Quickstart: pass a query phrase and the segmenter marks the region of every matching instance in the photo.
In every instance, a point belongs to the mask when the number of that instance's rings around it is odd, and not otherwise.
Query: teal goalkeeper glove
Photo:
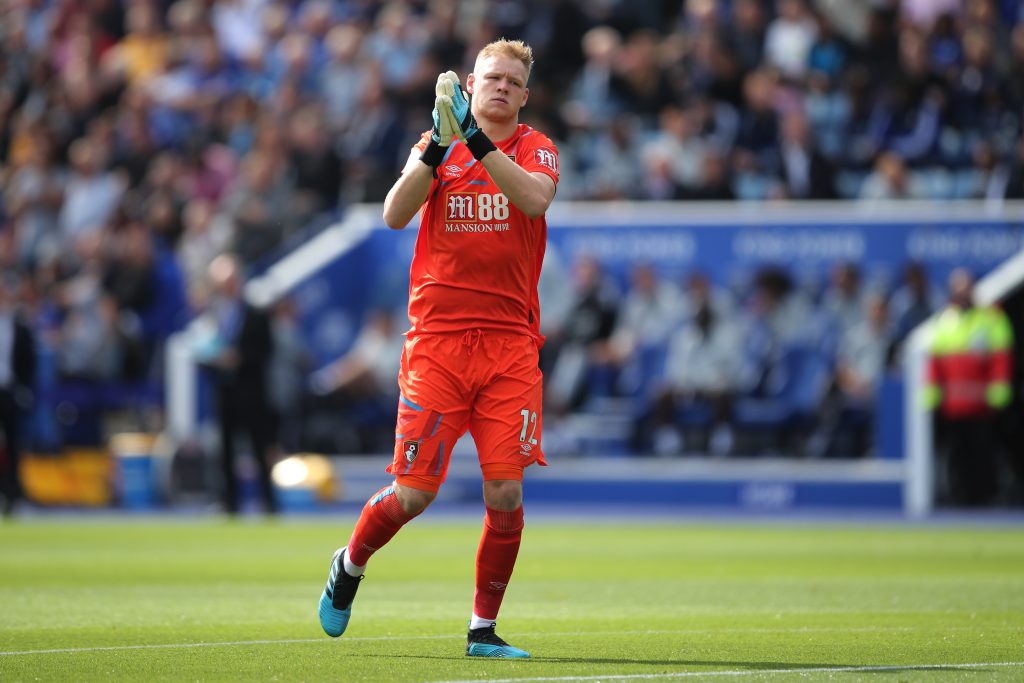
[[[442,161],[449,147],[454,139],[461,136],[461,130],[452,113],[452,99],[451,95],[454,90],[451,81],[454,72],[449,72],[439,75],[435,88],[435,105],[432,111],[433,126],[431,133],[431,139],[420,158],[422,162],[431,168],[433,175],[437,176],[436,170]]]
[[[462,90],[459,76],[453,71],[449,71],[439,76],[436,89],[438,100],[442,105],[437,107],[441,116],[450,116],[449,125],[453,130],[454,135],[465,143],[479,131],[479,127],[472,113],[468,95]]]
[[[431,143],[421,156],[421,160],[435,171],[443,158],[444,150],[457,138],[466,144],[475,159],[482,160],[485,155],[496,149],[494,145],[479,127],[472,113],[467,94],[462,90],[458,75],[452,70],[439,75],[435,88],[435,106],[433,112],[433,127],[431,135]]]
[[[454,138],[458,137],[462,140],[461,130],[452,113],[452,94],[454,90],[451,81],[454,72],[449,72],[439,75],[435,88],[435,104],[432,114],[433,121],[432,140],[442,147],[448,147]]]

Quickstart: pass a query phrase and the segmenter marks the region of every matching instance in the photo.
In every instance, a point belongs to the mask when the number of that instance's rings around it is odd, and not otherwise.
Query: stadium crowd
[[[299,0],[10,0],[0,12],[0,263],[58,377],[89,383],[162,382],[162,343],[206,305],[205,268],[216,255],[231,250],[252,270],[341,216],[349,203],[382,200],[429,116],[435,74],[450,67],[464,73],[480,46],[500,35],[530,42],[545,67],[534,73],[524,120],[553,135],[561,154],[559,199],[704,200],[971,198],[995,201],[1024,197],[1024,6],[1017,0],[705,0],[632,2],[567,0]],[[671,452],[683,447],[661,427],[687,397],[700,396],[708,414],[686,418],[719,426],[734,414],[735,398],[770,384],[777,342],[811,320],[819,327],[829,354],[821,396],[831,396],[815,423],[837,421],[873,387],[907,324],[942,304],[921,272],[908,269],[906,286],[884,297],[864,292],[853,264],[838,269],[833,283],[820,292],[803,292],[783,270],[759,272],[749,292],[723,293],[695,274],[678,293],[641,266],[624,295],[603,284],[599,262],[579,266],[580,297],[551,319],[552,405],[568,414],[586,404],[589,394],[621,396],[653,336],[666,350],[667,386],[640,416],[636,448]],[[707,448],[729,451],[729,432],[710,429]],[[749,328],[730,326],[731,310],[743,310]],[[276,317],[283,336],[291,329],[286,305]],[[831,448],[823,433],[817,451]]]

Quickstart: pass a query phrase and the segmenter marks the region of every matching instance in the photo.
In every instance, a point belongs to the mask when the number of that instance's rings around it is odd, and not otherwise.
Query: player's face
[[[472,104],[473,112],[476,117],[499,121],[515,119],[520,109],[527,102],[529,91],[526,86],[527,76],[526,66],[517,59],[500,55],[483,58],[477,62],[474,70],[467,79],[467,88],[473,96]]]

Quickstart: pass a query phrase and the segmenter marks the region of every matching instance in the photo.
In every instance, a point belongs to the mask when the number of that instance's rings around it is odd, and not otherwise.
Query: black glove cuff
[[[449,147],[441,147],[436,141],[431,140],[422,154],[419,160],[435,170],[443,160],[444,156]]]
[[[466,144],[475,159],[481,161],[485,155],[492,151],[496,151],[496,147],[490,139],[481,130],[476,133],[467,139]]]

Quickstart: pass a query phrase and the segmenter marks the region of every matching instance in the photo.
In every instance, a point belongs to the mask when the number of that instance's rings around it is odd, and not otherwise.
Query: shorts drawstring
[[[467,355],[472,355],[480,345],[483,335],[482,331],[478,329],[470,329],[465,332],[461,340],[466,350]]]

